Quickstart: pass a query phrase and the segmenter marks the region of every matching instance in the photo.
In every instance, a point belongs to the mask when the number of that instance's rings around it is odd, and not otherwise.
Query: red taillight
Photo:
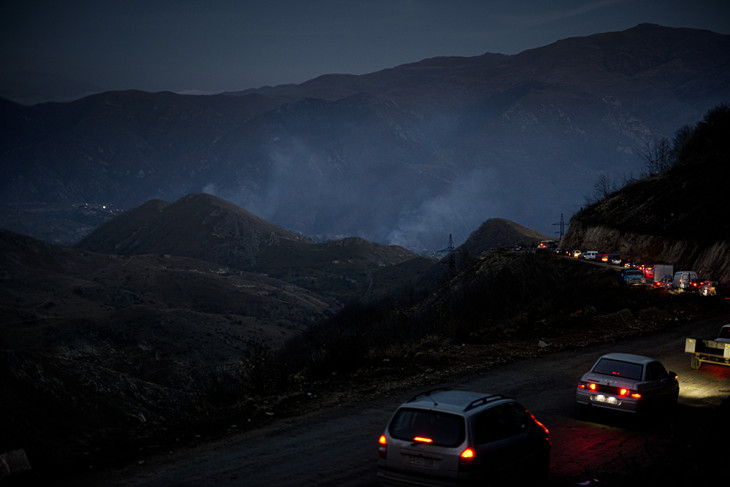
[[[597,384],[593,383],[589,383],[591,384],[588,384],[588,388],[592,391],[596,391],[597,389]]]
[[[641,394],[639,393],[631,393],[630,397],[631,397],[635,399],[639,399],[641,398]]]
[[[470,446],[461,452],[459,459],[459,469],[465,472],[470,471],[474,463],[474,460],[476,456],[475,452]]]
[[[459,463],[461,467],[470,466],[474,461],[476,455],[474,450],[470,446],[461,452],[460,456]]]
[[[425,437],[414,437],[413,440],[414,442],[425,443],[432,443],[433,441],[432,439]]]
[[[378,441],[379,445],[378,452],[379,457],[382,458],[386,458],[387,454],[387,439],[385,435],[381,435]]]
[[[623,396],[627,396],[629,392],[629,390],[625,388],[621,388],[619,392],[619,395]]]
[[[540,428],[544,431],[546,435],[549,435],[549,431],[544,424],[537,420],[533,414],[528,411],[526,411]]]

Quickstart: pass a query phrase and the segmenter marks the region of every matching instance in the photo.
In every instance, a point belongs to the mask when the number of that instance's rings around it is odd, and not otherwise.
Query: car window
[[[646,380],[659,380],[664,377],[668,375],[666,370],[662,364],[655,361],[647,364],[646,373]]]
[[[606,375],[621,377],[634,380],[641,380],[643,367],[639,364],[611,359],[603,358],[593,367],[593,372]]]
[[[481,444],[499,440],[519,434],[527,430],[529,422],[526,411],[520,406],[514,403],[510,403],[491,408],[483,412],[476,418],[474,426],[475,430],[475,439],[478,444]]]
[[[718,335],[718,338],[730,338],[730,327],[727,328],[723,327],[720,331]]]
[[[390,434],[395,438],[403,440],[411,440],[416,437],[422,437],[431,439],[433,444],[450,447],[457,446],[463,442],[465,435],[464,418],[458,415],[442,412],[409,408],[401,408],[396,414],[391,422],[389,429]]]

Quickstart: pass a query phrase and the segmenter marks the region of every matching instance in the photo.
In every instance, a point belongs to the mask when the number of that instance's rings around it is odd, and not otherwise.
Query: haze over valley
[[[660,137],[671,137],[678,127],[694,124],[709,109],[730,98],[730,37],[706,31],[643,24],[629,30],[568,39],[516,54],[432,58],[363,75],[324,75],[307,82],[211,96],[186,96],[169,93],[107,92],[72,102],[22,106],[3,100],[1,115],[0,160],[6,175],[0,184],[3,227],[69,246],[114,214],[101,211],[89,216],[88,204],[126,211],[154,198],[172,202],[190,193],[211,193],[290,231],[321,240],[354,236],[385,244],[396,244],[426,255],[446,247],[450,233],[458,246],[485,220],[500,216],[554,236],[562,214],[567,218],[581,208],[599,176],[620,184],[643,173],[642,152]]]

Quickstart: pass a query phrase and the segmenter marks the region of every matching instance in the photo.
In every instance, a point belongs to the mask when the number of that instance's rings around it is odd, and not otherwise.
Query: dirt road
[[[683,352],[685,336],[712,336],[723,322],[716,320],[703,320],[645,337],[603,346],[595,346],[574,352],[559,352],[519,362],[447,384],[433,384],[505,394],[517,398],[550,429],[553,445],[549,485],[576,485],[582,482],[604,485],[630,485],[629,478],[662,462],[679,431],[691,431],[698,418],[707,417],[730,393],[730,367],[704,366],[698,371],[691,370],[689,355]],[[345,408],[325,411],[287,421],[197,447],[151,458],[123,469],[101,472],[74,481],[74,485],[152,486],[373,486],[378,485],[376,475],[377,439],[394,408],[417,391],[410,390],[360,402]],[[675,417],[646,425],[621,416],[600,414],[577,419],[574,401],[575,384],[581,374],[590,367],[599,355],[616,351],[644,354],[660,359],[668,369],[678,373],[680,384],[679,408]],[[690,468],[680,463],[693,460],[679,458],[673,468]]]

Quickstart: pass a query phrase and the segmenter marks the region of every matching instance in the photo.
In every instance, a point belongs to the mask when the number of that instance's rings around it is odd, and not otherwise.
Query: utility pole
[[[565,225],[564,220],[563,213],[561,213],[560,222],[556,223],[553,223],[554,226],[559,224],[559,230],[560,231],[556,232],[560,236],[560,240],[561,242],[564,235]]]
[[[452,275],[454,274],[455,268],[455,261],[453,237],[451,233],[449,235],[448,246],[444,249],[439,250],[438,253],[447,253],[449,260],[449,268]]]

